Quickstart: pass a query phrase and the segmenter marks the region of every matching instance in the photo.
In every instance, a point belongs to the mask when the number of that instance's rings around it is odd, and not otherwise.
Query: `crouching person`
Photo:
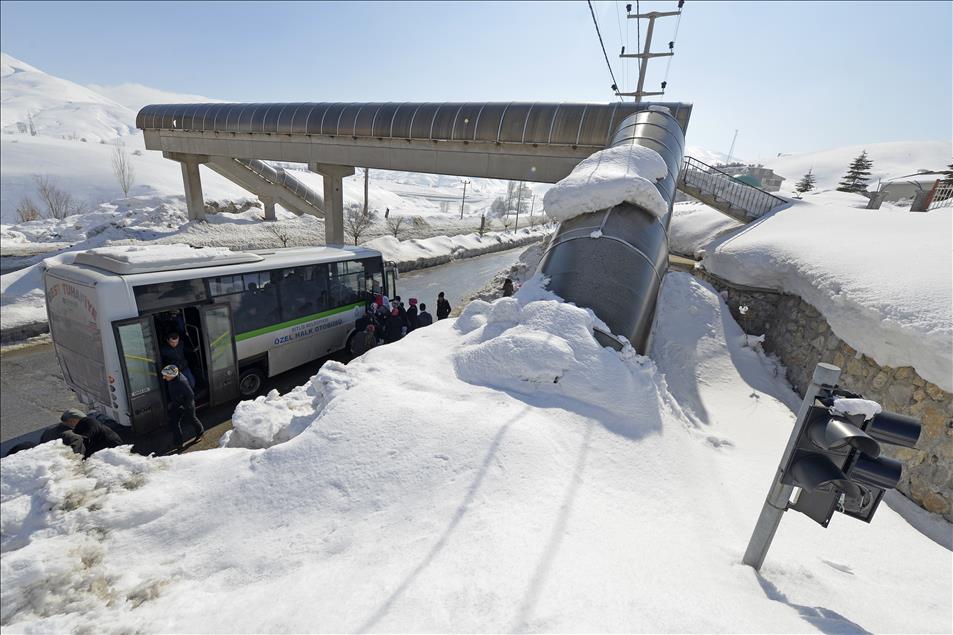
[[[183,443],[182,423],[183,419],[194,426],[196,434],[196,440],[201,439],[205,431],[201,421],[197,418],[195,410],[194,393],[186,377],[173,364],[162,368],[161,375],[166,384],[169,407],[169,426],[172,432],[175,446],[179,449]]]
[[[74,434],[82,439],[83,447],[82,453],[85,459],[98,451],[107,448],[118,447],[124,443],[117,433],[91,416],[86,416],[75,425]],[[64,434],[63,441],[79,453],[71,439]]]

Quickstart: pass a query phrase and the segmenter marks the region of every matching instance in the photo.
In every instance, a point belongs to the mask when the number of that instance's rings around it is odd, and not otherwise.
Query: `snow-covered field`
[[[440,322],[344,366],[331,362],[303,388],[240,405],[233,442],[259,434],[262,421],[288,441],[263,449],[227,448],[166,458],[147,458],[107,449],[83,464],[63,446],[50,443],[2,460],[2,622],[10,632],[120,631],[163,632],[467,631],[796,632],[947,632],[951,631],[951,555],[884,505],[869,527],[839,516],[826,531],[796,513],[787,514],[760,576],[739,562],[792,422],[793,396],[774,364],[743,344],[745,339],[716,292],[685,274],[669,274],[664,285],[654,360],[600,347],[591,335],[593,316],[528,283],[515,298],[472,303],[459,319]]]

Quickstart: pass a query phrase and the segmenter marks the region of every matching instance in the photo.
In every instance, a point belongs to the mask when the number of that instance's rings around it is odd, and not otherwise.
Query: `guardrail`
[[[732,209],[743,210],[748,219],[756,219],[788,201],[742,181],[714,167],[692,157],[685,157],[678,184],[699,190],[711,198],[718,208],[720,203],[722,211],[728,211]]]

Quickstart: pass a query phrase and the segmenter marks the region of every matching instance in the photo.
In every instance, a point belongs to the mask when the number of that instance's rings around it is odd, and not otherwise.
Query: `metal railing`
[[[927,209],[930,210],[946,207],[953,207],[953,181],[940,181],[935,185],[932,197]]]
[[[679,184],[699,190],[727,208],[741,209],[749,219],[756,219],[788,201],[742,181],[718,169],[692,157],[685,157],[679,177]]]
[[[281,168],[277,168],[263,161],[256,159],[233,159],[236,163],[268,182],[286,189],[310,205],[322,211],[324,206],[323,196],[301,181]]]

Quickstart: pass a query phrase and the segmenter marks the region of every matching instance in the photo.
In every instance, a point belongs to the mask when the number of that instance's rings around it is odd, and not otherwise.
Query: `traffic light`
[[[902,470],[900,462],[881,455],[881,442],[911,448],[918,442],[921,425],[916,419],[883,411],[870,417],[864,414],[846,414],[837,410],[838,399],[859,397],[835,387],[824,387],[817,396],[817,405],[811,406],[801,428],[788,464],[782,467],[781,483],[802,489],[790,508],[807,515],[823,526],[827,526],[836,510],[869,523],[886,490],[895,488],[900,481]]]

